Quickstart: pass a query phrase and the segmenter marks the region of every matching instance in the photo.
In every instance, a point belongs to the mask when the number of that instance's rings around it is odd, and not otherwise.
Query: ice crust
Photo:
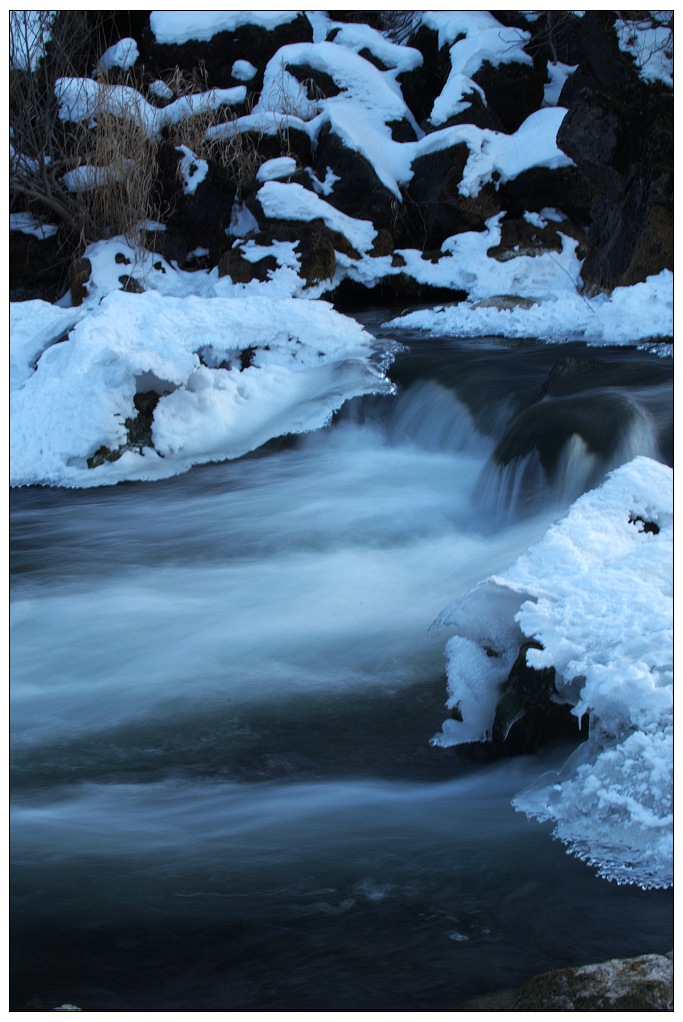
[[[41,483],[84,487],[115,483],[124,479],[157,479],[180,473],[199,463],[237,457],[282,434],[320,429],[346,400],[364,393],[391,392],[392,386],[373,361],[373,339],[356,322],[335,312],[327,303],[247,294],[227,284],[231,297],[168,294],[150,290],[140,295],[113,290],[100,299],[97,285],[106,286],[106,265],[120,245],[100,242],[90,253],[97,267],[89,306],[65,310],[40,301],[12,305],[11,480],[14,485]],[[136,419],[135,393],[159,393],[151,430],[154,445],[128,448],[119,458],[89,469],[86,460],[102,448],[117,451],[127,443],[126,420]]]
[[[449,708],[458,705],[462,720],[448,719],[432,743],[443,746],[488,739],[501,687],[523,641],[534,638],[543,648],[527,651],[527,663],[534,668],[555,667],[557,692],[578,720],[588,713],[591,733],[558,775],[547,776],[515,798],[514,805],[529,816],[554,822],[554,834],[606,878],[647,888],[668,886],[672,883],[673,639],[673,474],[669,467],[641,456],[613,471],[601,487],[581,496],[558,522],[503,574],[491,576],[442,612],[433,627],[456,631],[447,644]]]

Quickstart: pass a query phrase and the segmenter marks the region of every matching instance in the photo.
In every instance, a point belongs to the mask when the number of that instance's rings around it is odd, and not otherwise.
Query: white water
[[[507,566],[541,534],[558,509],[539,502],[532,516],[500,526],[473,497],[496,439],[476,432],[471,415],[444,382],[422,381],[393,399],[371,399],[352,407],[334,427],[236,462],[200,468],[169,482],[99,491],[18,491],[13,497],[12,714],[16,793],[13,819],[17,1011],[65,1003],[101,1010],[434,1010],[454,1006],[477,992],[509,986],[546,967],[665,948],[669,938],[666,892],[623,891],[604,884],[510,806],[511,797],[547,766],[530,757],[489,768],[428,745],[444,716],[444,637],[427,631],[443,607],[484,577]],[[488,391],[503,398],[509,397],[498,377]]]

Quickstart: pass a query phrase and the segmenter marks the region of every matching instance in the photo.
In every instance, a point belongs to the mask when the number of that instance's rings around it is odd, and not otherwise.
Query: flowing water
[[[398,396],[352,401],[327,430],[274,443],[241,461],[202,467],[170,481],[85,491],[26,489],[12,493],[12,1008],[45,1010],[70,1001],[85,1010],[458,1010],[473,995],[510,987],[550,967],[671,949],[671,893],[619,887],[601,880],[509,805],[514,793],[568,754],[561,748],[503,761],[428,744],[445,715],[445,635],[428,635],[429,625],[448,603],[488,574],[507,567],[583,489],[635,453],[671,458],[671,363],[633,350],[587,350],[500,342],[425,342],[414,338],[392,367]]]

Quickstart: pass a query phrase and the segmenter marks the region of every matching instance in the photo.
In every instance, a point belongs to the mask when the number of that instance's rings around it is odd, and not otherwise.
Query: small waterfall
[[[497,526],[555,504],[564,508],[585,492],[600,484],[608,472],[640,455],[659,457],[656,424],[651,414],[631,395],[613,391],[593,392],[566,399],[541,401],[524,410],[511,422],[482,471],[473,494],[475,503]]]

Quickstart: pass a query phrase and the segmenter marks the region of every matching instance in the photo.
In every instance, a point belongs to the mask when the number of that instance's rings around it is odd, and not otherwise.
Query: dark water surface
[[[12,1010],[43,1010],[69,1001],[85,1010],[457,1011],[470,996],[509,987],[546,968],[672,948],[671,894],[609,885],[509,805],[514,793],[567,755],[563,749],[497,763],[428,745],[444,717],[446,636],[426,633],[442,608],[482,578],[509,565],[584,488],[636,453],[671,459],[671,363],[634,350],[487,342],[426,342],[413,338],[392,369],[399,395],[351,403],[324,432],[279,442],[236,462],[199,468],[175,480],[87,491],[30,488],[12,492]]]

